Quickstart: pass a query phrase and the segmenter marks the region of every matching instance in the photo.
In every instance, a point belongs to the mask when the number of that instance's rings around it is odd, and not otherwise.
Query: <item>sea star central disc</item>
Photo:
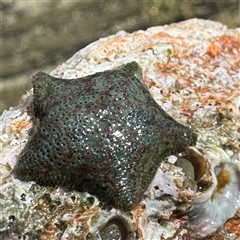
[[[98,73],[82,78],[67,80],[54,78],[42,72],[37,73],[32,79],[34,91],[33,99],[36,122],[36,131],[22,152],[15,170],[16,176],[20,179],[26,181],[32,180],[42,185],[62,186],[76,189],[80,191],[87,191],[98,196],[104,202],[110,205],[123,210],[130,210],[141,198],[144,192],[152,180],[162,159],[169,155],[183,151],[187,145],[195,145],[196,135],[190,129],[176,122],[155,102],[141,80],[141,69],[135,61],[115,69]]]

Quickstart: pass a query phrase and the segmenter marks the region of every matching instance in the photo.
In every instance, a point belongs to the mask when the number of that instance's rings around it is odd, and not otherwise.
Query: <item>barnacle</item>
[[[237,210],[240,206],[240,173],[238,168],[236,164],[229,162],[221,163],[213,168],[212,172],[212,184],[206,191],[202,193],[193,200],[192,208],[189,213],[191,227],[192,225],[194,229],[200,236],[204,231],[204,235],[212,233],[223,226],[223,225],[229,218],[233,217]]]
[[[129,239],[129,230],[126,223],[123,220],[119,219],[115,218],[117,219],[112,219],[109,221],[104,226],[103,225],[99,231],[99,235],[101,236],[101,239],[107,239],[111,240],[118,239],[120,240]]]

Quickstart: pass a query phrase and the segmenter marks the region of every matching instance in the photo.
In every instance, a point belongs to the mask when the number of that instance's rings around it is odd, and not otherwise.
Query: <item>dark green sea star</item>
[[[142,82],[142,76],[141,69],[136,62],[132,62],[116,69],[102,72],[81,78],[68,80],[58,79],[41,72],[32,77],[34,92],[33,99],[36,122],[36,131],[22,152],[14,172],[18,178],[25,181],[32,180],[42,185],[62,186],[88,192],[96,195],[107,204],[123,210],[130,210],[142,198],[143,194],[153,178],[162,159],[171,154],[175,154],[184,150],[187,146],[195,144],[197,136],[191,130],[172,119],[154,100]]]

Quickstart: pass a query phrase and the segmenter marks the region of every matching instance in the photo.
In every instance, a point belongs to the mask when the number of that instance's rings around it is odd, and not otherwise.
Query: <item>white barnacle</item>
[[[190,222],[192,227],[197,234],[201,236],[205,236],[214,232],[218,229],[222,227],[229,218],[233,217],[237,210],[240,206],[240,173],[238,168],[236,164],[229,162],[225,163],[221,163],[212,169],[212,180],[213,184],[208,190],[198,197],[193,200],[193,203],[189,213],[191,220]]]

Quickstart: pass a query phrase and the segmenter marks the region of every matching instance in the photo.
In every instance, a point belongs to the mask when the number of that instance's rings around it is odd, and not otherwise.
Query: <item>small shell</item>
[[[131,240],[136,238],[135,234],[135,230],[136,226],[132,224],[130,216],[122,212],[115,209],[110,209],[112,210],[108,211],[103,210],[100,214],[100,216],[97,222],[94,226],[95,227],[91,228],[89,237],[92,239],[97,240],[126,240],[131,239]]]
[[[109,221],[108,221],[106,225],[102,227],[99,231],[99,234],[102,240],[126,240],[130,238],[129,229],[126,222],[122,219],[118,218],[114,218]]]
[[[185,170],[186,174],[196,181],[199,181],[206,172],[207,172],[208,166],[205,153],[203,149],[202,148],[192,147],[188,147],[186,150],[186,154],[185,154],[180,158],[178,159],[176,164],[178,167],[182,167]],[[191,164],[187,163],[190,162]],[[185,161],[187,160],[188,162]]]
[[[225,163],[221,163],[216,166],[212,172],[212,178],[213,184],[209,188],[209,189],[202,193],[197,197],[193,201],[192,207],[189,213],[191,226],[193,227],[195,234],[202,236],[203,233],[205,236],[214,232],[219,228],[223,226],[227,219],[233,217],[237,210],[240,206],[240,173],[238,167],[234,164],[230,162]]]

